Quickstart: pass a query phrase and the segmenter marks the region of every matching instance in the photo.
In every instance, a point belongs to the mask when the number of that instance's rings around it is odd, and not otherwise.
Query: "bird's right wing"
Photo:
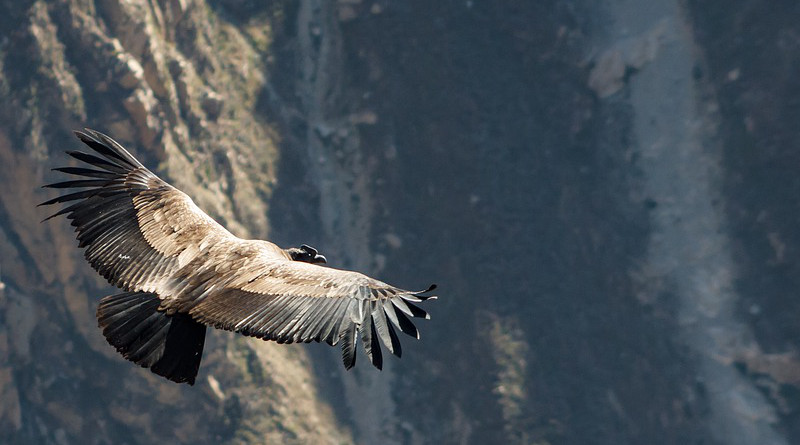
[[[417,292],[398,288],[353,271],[335,269],[302,262],[276,259],[271,255],[262,255],[259,248],[260,241],[242,241],[224,253],[212,254],[219,260],[213,264],[199,262],[186,277],[174,277],[176,288],[172,292],[180,297],[180,305],[176,312],[187,312],[196,320],[214,327],[282,343],[317,341],[335,345],[342,341],[344,366],[348,369],[354,365],[356,345],[359,337],[372,364],[380,369],[382,365],[380,342],[393,354],[400,356],[402,349],[394,327],[415,338],[420,337],[411,317],[429,318],[427,313],[414,304],[434,297],[423,294],[436,287]]]

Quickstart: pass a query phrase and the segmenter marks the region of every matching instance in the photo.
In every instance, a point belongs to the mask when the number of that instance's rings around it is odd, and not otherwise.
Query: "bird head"
[[[321,263],[323,264],[327,262],[325,256],[319,254],[317,250],[310,246],[303,244],[298,248],[294,247],[285,250],[294,261],[300,261],[315,264]]]

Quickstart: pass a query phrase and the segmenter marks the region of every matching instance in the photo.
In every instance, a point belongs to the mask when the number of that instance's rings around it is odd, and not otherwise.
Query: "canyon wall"
[[[0,443],[455,443],[615,444],[620,443],[799,443],[800,231],[799,136],[800,9],[794,3],[747,0],[701,2],[445,1],[52,0],[5,3],[0,12]],[[238,236],[269,238],[283,246],[311,244],[326,255],[332,267],[352,268],[409,289],[438,283],[440,299],[427,305],[433,319],[419,323],[422,340],[405,339],[402,360],[389,359],[380,373],[361,360],[353,371],[342,370],[338,351],[321,345],[278,345],[211,330],[196,386],[176,385],[122,360],[104,340],[93,317],[98,298],[115,292],[86,265],[66,221],[38,222],[50,213],[34,205],[54,195],[38,187],[57,178],[49,169],[69,162],[63,151],[79,147],[69,131],[85,126],[107,132]]]

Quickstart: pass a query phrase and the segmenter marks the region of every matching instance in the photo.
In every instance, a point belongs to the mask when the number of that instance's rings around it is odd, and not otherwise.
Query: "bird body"
[[[373,366],[382,367],[381,341],[392,354],[402,355],[395,328],[419,339],[412,317],[429,318],[426,312],[414,304],[435,297],[423,295],[435,287],[419,292],[403,290],[356,272],[320,266],[327,259],[308,245],[285,250],[268,241],[239,239],[197,207],[187,195],[156,176],[110,137],[89,129],[75,133],[94,153],[68,151],[71,156],[93,167],[63,167],[54,170],[84,178],[44,186],[61,189],[80,189],[41,204],[71,203],[47,219],[65,214],[75,228],[79,244],[89,264],[108,281],[125,292],[102,298],[96,313],[105,337],[125,358],[171,380],[193,384],[201,362],[206,325],[280,343],[317,341],[333,345],[342,344],[343,363],[348,370],[355,364],[355,350],[359,337]]]

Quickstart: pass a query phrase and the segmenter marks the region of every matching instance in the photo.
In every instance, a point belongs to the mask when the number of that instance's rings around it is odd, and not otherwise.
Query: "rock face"
[[[267,202],[274,185],[277,154],[274,131],[255,110],[267,77],[266,63],[271,36],[271,24],[279,9],[261,11],[252,21],[232,23],[217,6],[198,1],[75,1],[5,4],[0,89],[3,125],[0,129],[0,175],[3,193],[1,238],[0,343],[3,358],[0,373],[0,443],[154,443],[159,441],[189,443],[250,443],[255,439],[275,443],[338,443],[352,441],[347,428],[337,425],[330,406],[319,401],[317,385],[303,350],[212,333],[201,380],[194,388],[174,385],[122,361],[103,340],[92,316],[99,297],[113,292],[85,264],[65,221],[37,223],[47,215],[34,205],[49,195],[36,186],[54,178],[48,168],[68,162],[62,150],[78,148],[69,130],[87,125],[107,131],[177,186],[191,194],[199,205],[240,236],[267,237]]]
[[[598,2],[361,1],[54,0],[5,3],[0,12],[0,443],[552,443],[799,443],[800,252],[797,106],[800,12],[794,2]],[[113,292],[84,262],[65,221],[38,224],[47,214],[32,205],[51,196],[36,187],[55,178],[48,170],[67,161],[61,151],[78,147],[69,130],[86,126],[107,131],[239,236],[268,237],[283,245],[312,244],[336,267],[354,268],[409,288],[438,282],[442,298],[430,306],[433,320],[420,326],[423,342],[406,341],[403,360],[390,360],[382,374],[362,365],[345,373],[334,350],[311,346],[281,346],[220,332],[211,333],[197,385],[175,385],[123,361],[104,341],[93,317],[97,299]]]

